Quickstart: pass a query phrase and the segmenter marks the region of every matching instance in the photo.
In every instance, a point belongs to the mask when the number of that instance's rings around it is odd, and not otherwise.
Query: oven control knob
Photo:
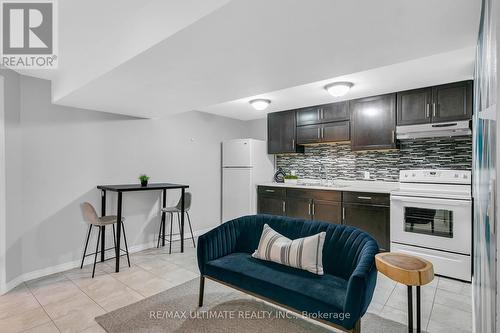
[[[412,177],[415,177],[417,175],[414,173],[413,172]]]
[[[459,178],[459,174],[455,174],[454,176],[455,178]]]
[[[463,177],[465,179],[467,179],[468,178],[466,174],[464,174]]]

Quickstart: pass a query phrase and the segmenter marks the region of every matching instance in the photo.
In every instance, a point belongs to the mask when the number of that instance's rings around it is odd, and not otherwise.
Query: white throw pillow
[[[312,236],[291,240],[275,231],[265,223],[258,247],[253,254],[252,257],[281,264],[288,266],[305,270],[318,275],[323,275],[322,256],[323,246],[326,234],[325,232],[321,232]]]

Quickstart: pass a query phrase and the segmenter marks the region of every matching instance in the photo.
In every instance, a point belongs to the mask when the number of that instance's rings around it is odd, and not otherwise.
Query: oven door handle
[[[391,195],[391,201],[397,201],[405,203],[414,203],[433,204],[437,204],[453,206],[458,206],[471,205],[471,200],[455,199],[428,198],[412,197],[401,196]]]

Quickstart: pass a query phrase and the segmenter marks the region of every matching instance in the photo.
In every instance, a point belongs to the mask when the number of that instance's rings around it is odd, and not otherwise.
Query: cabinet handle
[[[320,139],[321,137],[321,130],[319,127],[317,130],[317,138]]]
[[[324,119],[324,111],[321,107],[321,119]]]
[[[274,193],[276,191],[271,189],[266,189],[266,192]]]
[[[292,139],[292,148],[295,148],[295,139]]]
[[[392,143],[395,143],[395,132],[396,131],[392,130]]]
[[[312,207],[312,214],[314,217],[315,213],[315,205],[313,202]]]
[[[286,202],[284,201],[282,201],[282,210],[284,214],[286,211]]]
[[[342,219],[344,222],[345,224],[345,207],[342,207]]]
[[[426,118],[429,118],[430,116],[430,105],[428,102],[426,105]]]
[[[309,215],[312,215],[311,210],[311,203],[309,203],[308,210]]]
[[[433,117],[436,117],[437,113],[437,110],[436,103],[433,103]]]
[[[321,131],[321,138],[324,139],[324,129],[322,126]]]
[[[364,200],[371,200],[372,198],[373,197],[365,196],[359,196],[356,198]]]

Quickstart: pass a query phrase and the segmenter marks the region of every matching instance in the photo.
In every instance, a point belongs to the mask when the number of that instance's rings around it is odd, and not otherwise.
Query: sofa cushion
[[[281,264],[305,270],[318,275],[323,275],[322,256],[324,242],[326,233],[322,232],[311,236],[291,240],[275,231],[265,223],[261,236],[258,247],[253,254],[252,257],[263,260],[272,261]]]
[[[253,258],[249,253],[233,253],[226,256],[207,262],[205,275],[273,300],[301,311],[306,311],[311,314],[322,313],[341,314],[346,297],[347,281],[341,278],[327,274],[320,276],[301,270],[277,264],[272,262],[263,261]],[[343,320],[326,319],[339,324]]]

